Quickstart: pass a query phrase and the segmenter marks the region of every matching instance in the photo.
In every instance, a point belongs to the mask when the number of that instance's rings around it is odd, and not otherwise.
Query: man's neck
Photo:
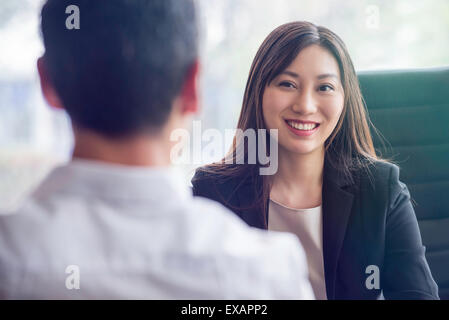
[[[74,130],[75,144],[72,158],[84,159],[131,166],[152,167],[164,167],[170,165],[170,144],[160,136],[155,136],[141,135],[129,138],[111,139],[86,130]]]

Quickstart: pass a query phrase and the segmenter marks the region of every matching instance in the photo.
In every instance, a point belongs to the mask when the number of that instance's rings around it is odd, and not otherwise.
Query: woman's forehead
[[[339,80],[340,76],[340,72],[338,62],[329,50],[318,45],[312,45],[301,50],[291,63],[282,73],[293,76],[296,76],[300,78],[310,77],[317,78],[324,78],[325,75],[335,75]]]

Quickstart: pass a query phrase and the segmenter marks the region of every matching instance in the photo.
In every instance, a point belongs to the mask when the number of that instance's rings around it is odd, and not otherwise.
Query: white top
[[[169,168],[149,168],[121,166],[83,160],[76,160],[54,170],[21,207],[16,213],[0,215],[0,299],[30,298],[49,299],[114,299],[118,298],[133,299],[310,299],[314,296],[307,277],[307,266],[303,250],[295,237],[279,233],[271,234],[248,227],[220,204],[201,198],[193,198],[190,189],[179,180]]]
[[[322,233],[322,206],[308,209],[296,209],[287,207],[271,199],[270,198],[269,207],[268,229],[270,230],[287,232],[295,234],[301,242],[306,253],[308,265],[310,280],[316,299],[323,300],[327,299],[325,282],[323,254]]]

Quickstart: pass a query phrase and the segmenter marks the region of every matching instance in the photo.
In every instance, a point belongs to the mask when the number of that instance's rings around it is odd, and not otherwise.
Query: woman
[[[258,174],[262,164],[235,164],[239,146],[245,146],[244,141],[236,136],[231,150],[222,162],[199,168],[192,180],[194,194],[218,201],[228,207],[250,225],[258,228],[295,233],[303,244],[308,261],[311,284],[318,299],[411,299],[438,299],[438,290],[426,261],[417,222],[407,188],[399,179],[399,168],[376,156],[369,128],[369,124],[355,71],[345,45],[339,37],[328,29],[305,22],[293,22],[278,27],[265,40],[259,49],[251,67],[238,124],[238,129],[277,129],[278,153],[278,171],[271,176]],[[248,156],[248,147],[244,147],[244,158]]]

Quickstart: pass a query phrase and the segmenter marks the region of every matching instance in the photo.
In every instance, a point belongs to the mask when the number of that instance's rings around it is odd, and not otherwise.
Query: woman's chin
[[[290,154],[302,155],[306,155],[314,153],[318,148],[315,146],[308,144],[300,143],[300,144],[296,142],[296,143],[285,146],[284,150]]]

